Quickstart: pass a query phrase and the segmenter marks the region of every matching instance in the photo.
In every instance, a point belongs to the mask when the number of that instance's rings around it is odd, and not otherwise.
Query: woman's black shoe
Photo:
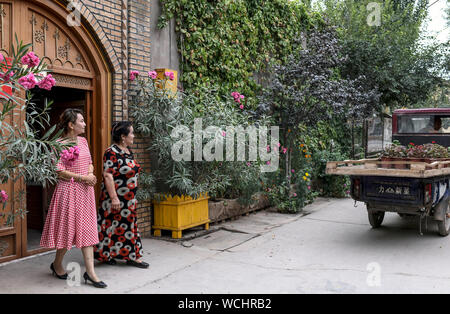
[[[66,280],[68,278],[68,274],[66,273],[62,275],[58,275],[55,270],[54,267],[53,262],[50,266],[51,271],[52,269],[52,274],[58,278],[59,279]]]
[[[131,260],[127,260],[127,265],[134,266],[136,267],[145,269],[149,267],[149,264],[145,262],[141,261],[143,262],[138,262]]]
[[[87,273],[86,271],[83,276],[84,280],[85,278],[85,283],[86,285],[88,280],[92,283],[94,287],[99,288],[105,288],[108,286],[102,281],[96,282],[91,279]]]
[[[111,259],[106,261],[103,263],[110,265],[116,265],[117,263],[118,262],[114,259]]]

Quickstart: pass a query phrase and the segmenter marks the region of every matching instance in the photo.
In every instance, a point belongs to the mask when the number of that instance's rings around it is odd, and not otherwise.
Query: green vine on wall
[[[294,39],[298,38],[302,32],[322,21],[319,15],[308,12],[307,7],[300,1],[278,0],[160,0],[164,8],[158,22],[158,27],[163,28],[167,26],[170,19],[174,18],[176,24],[175,29],[178,35],[178,46],[181,57],[181,80],[185,90],[195,90],[200,87],[208,87],[217,86],[221,93],[227,94],[233,91],[238,91],[246,96],[247,105],[254,105],[256,101],[256,96],[261,87],[255,80],[255,74],[260,73],[259,82],[270,79],[264,76],[264,72],[270,64],[282,62],[294,48]]]

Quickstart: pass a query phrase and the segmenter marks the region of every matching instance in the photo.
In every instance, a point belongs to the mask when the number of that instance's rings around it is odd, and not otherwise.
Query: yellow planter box
[[[162,68],[154,70],[157,72],[157,79],[162,80],[166,79],[164,73],[167,72],[173,72],[174,74],[174,80],[167,80],[166,85],[164,86],[167,91],[169,92],[172,97],[176,96],[178,88],[177,89],[178,79],[178,72],[174,70],[165,68]],[[160,88],[163,88],[163,86],[160,86],[156,85]]]
[[[182,231],[194,227],[201,225],[205,225],[205,230],[209,229],[209,221],[208,198],[207,194],[195,200],[188,196],[178,197],[180,196],[170,197],[166,200],[161,202],[153,201],[154,207],[154,224],[153,226],[154,236],[161,236],[161,230],[172,230],[172,237],[177,239],[182,238]]]

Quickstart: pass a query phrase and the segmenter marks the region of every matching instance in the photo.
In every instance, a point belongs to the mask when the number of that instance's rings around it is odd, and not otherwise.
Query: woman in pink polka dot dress
[[[77,154],[62,154],[57,166],[58,180],[49,208],[40,244],[43,248],[57,248],[55,259],[50,267],[54,275],[60,279],[68,279],[62,264],[65,253],[74,246],[81,248],[84,258],[86,269],[84,276],[85,281],[89,280],[96,287],[103,288],[107,285],[99,280],[94,270],[93,246],[99,242],[97,227],[97,219],[94,186],[96,182],[96,178],[93,173],[94,170],[87,140],[79,135],[85,132],[86,125],[81,111],[76,109],[66,109],[60,119],[60,125],[64,130],[64,138],[69,142],[75,142],[79,150],[75,149]]]

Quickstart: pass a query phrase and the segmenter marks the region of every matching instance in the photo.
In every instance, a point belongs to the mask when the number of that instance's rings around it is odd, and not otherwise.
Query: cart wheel
[[[444,237],[449,235],[450,231],[450,218],[447,217],[447,213],[448,214],[450,209],[450,205],[448,203],[446,213],[444,216],[444,220],[442,221],[438,221],[438,225],[439,235],[444,236]]]
[[[385,212],[381,211],[368,211],[368,215],[370,224],[372,227],[372,228],[376,228],[380,227],[383,221],[385,214]]]

